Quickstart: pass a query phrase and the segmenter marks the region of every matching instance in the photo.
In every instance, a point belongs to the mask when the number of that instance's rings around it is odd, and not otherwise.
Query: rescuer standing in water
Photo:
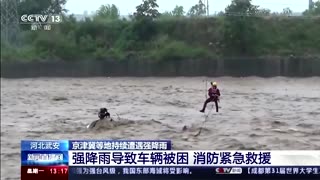
[[[220,92],[218,88],[217,87],[217,83],[215,82],[211,82],[211,86],[212,86],[208,91],[209,98],[204,102],[203,109],[199,111],[203,113],[204,113],[207,105],[209,102],[213,102],[215,103],[216,111],[217,113],[219,108],[218,105],[218,103],[220,95]]]

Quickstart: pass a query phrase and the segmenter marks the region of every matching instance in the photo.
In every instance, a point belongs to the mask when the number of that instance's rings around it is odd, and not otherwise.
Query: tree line
[[[303,12],[302,16],[292,16],[292,12],[288,7],[279,13],[273,13],[269,10],[252,4],[251,0],[234,0],[221,12],[213,16],[206,16],[208,7],[200,0],[186,12],[182,6],[176,6],[173,10],[162,13],[158,12],[159,7],[156,0],[143,0],[141,4],[136,7],[136,11],[127,18],[121,17],[119,9],[114,5],[102,5],[92,17],[87,17],[83,20],[77,21],[74,15],[67,15],[67,11],[64,7],[66,0],[27,0],[18,2],[18,14],[55,14],[59,13],[64,15],[64,21],[58,25],[52,25],[52,31],[30,31],[30,25],[20,25],[22,31],[18,36],[22,38],[19,46],[0,41],[3,49],[1,60],[11,61],[15,60],[30,61],[46,61],[61,60],[66,61],[89,60],[119,60],[138,59],[150,61],[156,61],[194,59],[206,59],[223,57],[293,56],[319,55],[320,50],[320,0],[314,2],[311,8]]]

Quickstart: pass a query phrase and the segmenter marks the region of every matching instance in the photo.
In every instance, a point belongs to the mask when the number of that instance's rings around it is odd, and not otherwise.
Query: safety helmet
[[[217,86],[217,83],[215,82],[211,82],[212,87],[213,86]]]

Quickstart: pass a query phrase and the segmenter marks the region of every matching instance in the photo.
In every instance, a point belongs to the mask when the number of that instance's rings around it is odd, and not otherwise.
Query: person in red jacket
[[[220,95],[220,91],[217,87],[217,83],[215,82],[211,82],[211,86],[212,86],[208,91],[209,98],[205,101],[203,106],[202,110],[199,111],[203,113],[204,113],[207,105],[208,103],[213,101],[215,103],[216,111],[217,113],[218,111],[218,103]]]

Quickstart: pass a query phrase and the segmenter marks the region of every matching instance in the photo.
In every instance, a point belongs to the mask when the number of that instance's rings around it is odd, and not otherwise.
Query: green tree
[[[248,55],[254,53],[254,47],[257,39],[256,35],[257,35],[255,26],[254,25],[254,19],[258,17],[250,17],[247,15],[255,15],[258,11],[258,7],[251,4],[251,0],[233,0],[231,4],[225,9],[226,14],[228,14],[231,16],[226,16],[224,26],[224,44],[227,55],[228,54],[232,53],[236,55]]]
[[[292,15],[292,10],[289,8],[284,8],[281,14],[281,15],[290,16]]]
[[[65,34],[67,34],[70,30],[71,29],[76,29],[80,26],[79,25],[76,19],[73,14],[69,15],[64,15],[63,20],[63,22],[58,26],[60,31],[60,33]]]
[[[174,17],[175,16],[179,17],[184,16],[185,13],[184,10],[183,6],[180,6],[176,5],[176,6],[171,13]]]
[[[198,4],[195,5],[191,7],[188,13],[187,14],[192,17],[193,16],[202,16],[206,14],[206,7],[204,3],[203,4],[202,0],[199,0]]]
[[[311,9],[306,10],[303,14],[303,15],[312,16],[319,16],[320,14],[320,0],[317,1],[312,4],[312,5]]]
[[[143,0],[143,3],[137,6],[136,9],[136,13],[135,11],[134,16],[136,19],[145,18],[147,17],[148,18],[154,19],[160,16],[160,14],[158,10],[156,9],[159,7],[156,1],[157,0]]]
[[[98,10],[96,15],[95,18],[111,19],[112,20],[119,19],[120,15],[119,9],[113,4],[111,5],[107,4],[109,5],[104,5],[100,6],[99,10]]]
[[[256,13],[261,16],[267,16],[271,15],[271,10],[270,9],[260,8],[262,9],[258,9]]]
[[[163,13],[161,13],[161,17],[164,18],[179,17],[183,17],[185,13],[183,7],[184,6],[180,6],[176,5],[176,7],[171,11],[166,11]]]
[[[225,12],[221,11],[217,13],[217,16],[225,16]]]
[[[161,17],[172,17],[173,16],[172,12],[166,11],[162,13],[161,12]]]
[[[166,11],[162,13],[161,14],[159,18],[161,20],[167,20],[165,19],[169,20],[173,18],[171,17],[174,17],[172,13],[173,12],[167,11]]]
[[[143,0],[143,3],[137,6],[136,7],[136,11],[133,15],[133,24],[129,27],[130,31],[127,30],[126,32],[131,32],[130,34],[125,36],[125,37],[130,38],[126,40],[131,42],[135,40],[138,44],[138,45],[134,46],[138,49],[142,49],[145,45],[144,42],[148,41],[156,34],[157,30],[156,23],[155,25],[154,19],[159,17],[161,15],[158,11],[157,8],[159,7],[155,0]],[[138,41],[140,41],[140,43],[137,42]]]

